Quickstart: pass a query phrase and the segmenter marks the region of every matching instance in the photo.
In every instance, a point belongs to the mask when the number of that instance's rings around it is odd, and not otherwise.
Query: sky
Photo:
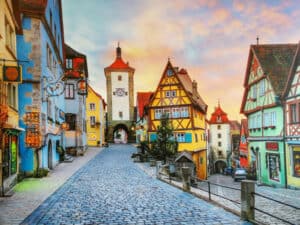
[[[256,0],[249,1],[239,0],[150,0],[62,0],[64,31],[65,42],[73,48],[87,56],[89,75],[89,84],[101,95],[106,99],[106,82],[103,69],[115,61],[116,53],[116,48],[119,42],[122,49],[122,57],[125,62],[129,62],[130,66],[135,68],[134,83],[135,92],[140,91],[155,91],[169,57],[173,66],[186,69],[192,80],[196,80],[198,84],[198,91],[208,106],[207,118],[209,119],[219,101],[222,108],[228,115],[230,120],[240,120],[243,116],[239,113],[244,89],[243,85],[250,45],[257,42],[256,38],[259,37],[259,44],[298,43],[300,39],[300,6],[298,0]]]

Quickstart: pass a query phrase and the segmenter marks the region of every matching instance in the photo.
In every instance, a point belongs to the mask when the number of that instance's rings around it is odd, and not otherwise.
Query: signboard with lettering
[[[24,122],[26,125],[25,143],[27,147],[33,148],[37,148],[41,147],[42,143],[41,133],[40,128],[40,112],[26,112],[25,116],[24,117]]]
[[[22,82],[21,70],[19,66],[3,66],[3,81],[6,82],[13,82],[18,83]]]
[[[277,151],[278,149],[278,142],[266,142],[266,150]]]

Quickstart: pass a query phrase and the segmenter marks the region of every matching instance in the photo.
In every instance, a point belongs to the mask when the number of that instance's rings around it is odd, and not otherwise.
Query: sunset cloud
[[[91,0],[87,1],[71,0],[63,0],[63,11],[65,30],[65,40],[75,49],[87,55],[89,69],[90,83],[102,96],[106,97],[106,85],[104,73],[104,67],[108,66],[115,60],[115,49],[119,41],[121,46],[123,59],[136,69],[135,76],[135,91],[154,91],[158,83],[168,59],[176,66],[183,67],[187,69],[191,77],[197,81],[200,94],[209,106],[208,118],[220,98],[222,108],[229,114],[229,118],[236,119],[240,118],[239,112],[243,90],[243,82],[249,49],[249,45],[256,43],[256,37],[259,36],[261,44],[274,43],[297,43],[299,39],[300,9],[296,1],[239,1],[197,0],[193,1],[179,0],[168,1],[154,0],[139,0],[105,1]]]

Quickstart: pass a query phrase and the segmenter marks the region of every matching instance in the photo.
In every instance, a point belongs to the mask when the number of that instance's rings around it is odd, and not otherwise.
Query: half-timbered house
[[[282,98],[284,89],[294,56],[297,48],[297,44],[276,44],[272,45],[251,45],[249,53],[247,66],[244,83],[244,94],[240,112],[247,116],[249,133],[248,142],[249,151],[251,155],[249,159],[253,160],[256,166],[258,182],[274,186],[284,187],[286,183],[285,170],[284,126],[283,115],[284,114]]]
[[[285,129],[286,127],[285,135],[286,151],[285,149],[286,159],[287,187],[292,188],[300,188],[300,42],[298,45],[297,52],[295,55],[292,68],[290,72],[284,95],[285,99]]]
[[[207,106],[197,91],[197,83],[191,79],[186,70],[184,69],[179,70],[177,67],[173,67],[170,61],[168,61],[156,90],[151,98],[148,109],[149,123],[149,138],[150,142],[156,140],[156,133],[157,129],[160,124],[160,119],[163,114],[168,115],[172,124],[175,138],[178,143],[178,151],[182,151],[186,150],[192,152],[192,157],[196,167],[197,175],[200,179],[206,179],[207,175],[206,166],[207,156],[206,137],[205,133],[206,127],[206,118]]]

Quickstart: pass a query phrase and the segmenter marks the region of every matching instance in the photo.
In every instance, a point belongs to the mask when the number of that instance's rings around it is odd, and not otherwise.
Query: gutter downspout
[[[287,171],[286,154],[286,142],[285,137],[286,139],[286,112],[285,108],[286,104],[285,104],[286,102],[282,100],[283,104],[282,105],[284,115],[283,118],[283,148],[284,160],[284,164],[283,164],[285,180],[284,183],[286,189],[287,187]]]

